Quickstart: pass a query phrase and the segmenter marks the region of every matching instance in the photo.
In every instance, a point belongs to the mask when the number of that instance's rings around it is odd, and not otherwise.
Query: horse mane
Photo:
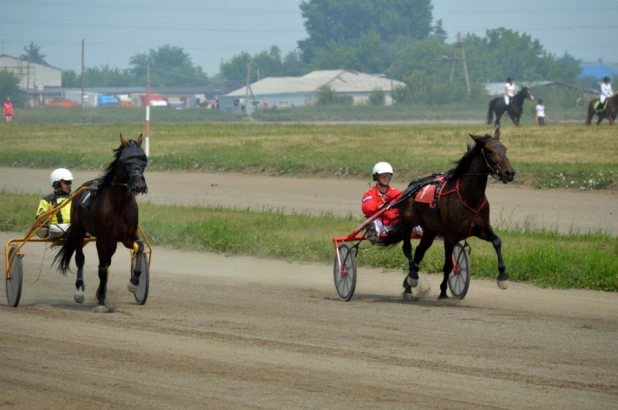
[[[101,185],[104,186],[111,185],[113,181],[114,177],[114,170],[124,148],[130,147],[137,147],[139,146],[137,142],[133,140],[128,140],[126,147],[124,147],[121,145],[116,149],[113,150],[114,154],[114,160],[109,164],[105,170],[103,175],[97,179],[102,181]]]
[[[524,97],[524,91],[527,90],[529,91],[529,87],[525,86],[521,89],[521,91],[516,94],[513,98],[513,100],[519,101],[523,101]]]
[[[459,161],[454,161],[453,163],[457,164],[455,168],[451,169],[445,173],[445,180],[448,180],[452,178],[458,178],[464,175],[468,170],[473,160],[477,153],[476,148],[484,144],[493,137],[486,135],[478,139],[474,147],[468,143],[466,152]]]

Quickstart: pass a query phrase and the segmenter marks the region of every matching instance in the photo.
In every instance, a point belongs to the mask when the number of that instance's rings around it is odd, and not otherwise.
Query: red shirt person
[[[373,169],[373,180],[376,181],[376,185],[368,190],[363,196],[362,201],[362,210],[366,218],[373,216],[390,200],[395,200],[401,195],[402,191],[390,187],[390,181],[393,175],[393,169],[391,165],[385,162],[378,162]],[[388,228],[396,224],[399,220],[399,212],[398,208],[392,208],[382,214],[369,228],[367,234],[367,239],[375,245],[381,233],[387,232]]]
[[[3,105],[3,113],[7,124],[11,123],[13,116],[13,105],[11,101],[10,97],[7,97],[6,100]]]

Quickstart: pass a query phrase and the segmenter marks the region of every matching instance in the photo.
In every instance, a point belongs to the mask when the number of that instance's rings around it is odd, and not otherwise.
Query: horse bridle
[[[508,159],[502,145],[501,144],[495,145],[492,144],[494,149],[496,149],[500,156],[500,163],[493,167],[489,162],[486,157],[485,150],[481,148],[481,152],[486,165],[491,172],[488,174],[497,180],[504,181],[501,173],[503,164],[508,161]]]

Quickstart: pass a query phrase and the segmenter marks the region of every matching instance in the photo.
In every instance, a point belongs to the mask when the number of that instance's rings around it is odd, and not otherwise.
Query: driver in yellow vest
[[[68,169],[60,168],[53,171],[50,176],[50,181],[51,185],[54,189],[53,193],[42,198],[39,204],[36,216],[37,217],[51,209],[61,205],[67,199],[71,196],[71,186],[74,179],[72,174]],[[39,235],[42,237],[56,238],[64,235],[70,224],[71,207],[71,203],[70,202],[48,220],[48,226],[44,227],[39,230]]]

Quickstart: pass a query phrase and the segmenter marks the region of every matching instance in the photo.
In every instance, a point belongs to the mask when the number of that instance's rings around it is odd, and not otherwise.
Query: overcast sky
[[[19,57],[30,40],[39,46],[51,66],[79,71],[81,66],[81,39],[86,41],[86,66],[98,66],[107,64],[113,67],[127,68],[130,56],[167,43],[183,47],[191,56],[194,62],[210,75],[218,73],[221,59],[225,60],[242,51],[254,53],[264,50],[276,43],[285,53],[296,48],[297,41],[307,37],[298,5],[303,0],[243,0],[225,1],[203,0],[165,1],[154,0],[0,0],[0,53]],[[618,36],[618,23],[614,17],[618,12],[618,0],[564,0],[560,1],[518,0],[515,6],[509,6],[509,1],[491,0],[434,0],[433,20],[442,19],[450,41],[454,41],[457,31],[485,36],[485,29],[502,26],[529,34],[538,39],[547,50],[560,56],[566,51],[583,61],[595,61],[600,58],[607,62],[618,63],[618,47],[612,44]]]

